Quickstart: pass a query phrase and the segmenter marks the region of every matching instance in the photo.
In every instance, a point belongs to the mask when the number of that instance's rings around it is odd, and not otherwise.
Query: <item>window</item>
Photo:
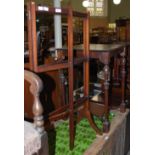
[[[90,16],[107,16],[107,0],[89,0],[89,7],[88,5],[87,9],[90,13]]]

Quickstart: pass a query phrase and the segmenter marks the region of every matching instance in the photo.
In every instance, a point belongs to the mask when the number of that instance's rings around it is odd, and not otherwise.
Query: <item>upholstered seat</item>
[[[38,152],[39,149],[40,151],[41,145],[41,137],[38,131],[35,129],[34,124],[30,123],[26,121],[24,121],[24,155],[31,155]]]

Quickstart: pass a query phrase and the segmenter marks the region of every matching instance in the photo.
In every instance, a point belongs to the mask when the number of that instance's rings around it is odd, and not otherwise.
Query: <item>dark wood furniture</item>
[[[28,20],[28,37],[29,59],[29,69],[37,73],[43,73],[45,72],[66,69],[68,72],[69,94],[69,99],[68,104],[65,104],[60,107],[53,112],[49,114],[48,119],[52,122],[61,119],[69,117],[70,140],[70,149],[73,149],[74,144],[75,130],[75,122],[77,122],[76,115],[74,114],[79,112],[80,106],[84,107],[82,111],[89,121],[92,126],[95,125],[91,117],[90,110],[89,112],[88,106],[89,84],[88,86],[89,76],[89,14],[85,13],[82,13],[74,11],[73,12],[71,8],[64,9],[48,7],[48,10],[42,9],[40,10],[38,6],[36,6],[34,2],[30,2],[32,3],[29,3],[27,8],[28,8],[29,15]],[[36,31],[36,14],[47,14],[51,15],[56,14],[66,15],[67,17],[68,31],[68,42],[67,59],[63,59],[60,55],[60,59],[58,58],[55,62],[47,64],[39,64],[38,59]],[[84,47],[83,54],[84,58],[80,59],[76,58],[73,59],[73,17],[78,17],[83,19],[83,37]],[[77,64],[83,63],[84,69],[84,96],[78,100],[77,101],[73,101],[73,81],[74,83],[73,74],[73,70],[75,62]],[[82,114],[79,114],[79,119],[82,118]],[[58,52],[56,48],[54,52]]]
[[[97,44],[89,44],[89,14],[85,13],[82,13],[74,11],[70,8],[66,9],[61,8],[54,8],[48,7],[48,10],[46,9],[39,10],[38,6],[36,6],[34,2],[28,4],[29,19],[28,17],[28,37],[29,59],[30,64],[29,69],[37,73],[44,73],[50,71],[61,70],[65,69],[68,73],[69,95],[67,104],[62,104],[62,106],[51,113],[48,116],[49,121],[51,122],[55,121],[69,117],[70,141],[70,149],[73,149],[74,144],[75,130],[75,121],[76,123],[84,117],[86,117],[90,123],[91,127],[99,134],[102,134],[102,131],[97,127],[92,118],[91,111],[91,102],[89,102],[89,59],[92,58],[99,59],[100,62],[104,64],[103,70],[105,79],[103,84],[104,100],[103,106],[103,110],[105,114],[105,119],[103,123],[105,133],[109,131],[109,126],[110,126],[108,117],[109,113],[109,84],[110,82],[108,78],[109,77],[110,67],[111,58],[115,57],[120,54],[121,58],[121,62],[122,70],[121,68],[122,78],[122,100],[120,106],[121,112],[125,112],[125,52],[126,54],[124,45],[120,44],[107,44],[109,45],[101,44],[97,45]],[[41,14],[50,14],[48,15],[58,14],[67,15],[68,33],[68,39],[67,47],[59,49],[54,49],[54,52],[63,53],[54,62],[46,64],[39,64],[38,60],[36,30],[36,13]],[[74,65],[78,65],[82,63],[83,65],[83,78],[84,92],[84,96],[75,101],[73,100],[74,96],[73,97],[74,78],[73,73],[74,69]],[[83,19],[83,45],[73,46],[73,17],[78,17]],[[65,55],[66,59],[63,59]]]
[[[27,152],[28,154],[30,150],[32,150],[27,149],[33,147],[30,145],[34,144],[35,147],[35,142],[39,144],[41,144],[41,148],[39,150],[35,150],[37,151],[36,153],[40,155],[48,155],[48,139],[46,131],[45,132],[44,127],[43,112],[43,108],[39,98],[40,93],[43,87],[43,85],[41,79],[35,74],[29,71],[25,70],[24,71],[24,80],[26,80],[30,85],[29,89],[33,97],[33,104],[32,108],[33,114],[33,123],[27,123],[27,121],[24,122],[24,136],[28,135],[26,136],[29,136],[24,138],[27,140],[23,142],[25,142],[24,147],[25,151],[24,149],[25,154]],[[34,134],[35,132],[37,136],[38,134],[38,138],[35,138]],[[39,140],[38,139],[41,141],[39,143],[34,140]],[[28,133],[32,131],[34,132],[32,133]],[[26,103],[24,104],[28,104],[30,103]],[[26,112],[25,110],[24,108],[24,112]],[[27,97],[25,96],[24,96],[25,98]],[[33,153],[35,152],[30,152]],[[29,144],[30,146],[28,146]],[[34,139],[33,138],[34,136]],[[29,151],[26,151],[27,150]]]
[[[126,44],[121,43],[119,44],[90,44],[89,50],[90,50],[89,54],[89,58],[92,58],[99,59],[100,62],[103,63],[104,67],[103,68],[104,76],[103,89],[104,97],[103,104],[102,103],[103,110],[101,110],[99,106],[98,110],[105,113],[105,120],[103,124],[104,131],[107,132],[109,131],[109,122],[108,118],[109,114],[109,91],[110,77],[109,79],[110,70],[112,70],[112,68],[110,68],[110,62],[112,57],[115,57],[120,56],[121,58],[121,78],[122,76],[121,83],[121,94],[122,94],[120,106],[120,110],[121,112],[125,112],[125,78],[126,70],[125,72],[126,54]],[[74,48],[77,52],[77,55],[80,57],[84,57],[81,52],[83,49],[84,48],[83,45],[76,45],[78,46],[74,46]],[[90,101],[90,109],[94,110],[95,106]],[[97,111],[97,106],[96,109]],[[89,81],[88,82],[89,84]]]
[[[102,91],[104,95],[103,99],[99,101],[101,104],[98,103],[98,100],[93,101],[93,100],[90,101],[88,105],[88,109],[94,114],[96,114],[99,116],[103,116],[104,113],[105,115],[105,119],[103,123],[103,130],[104,132],[108,132],[110,126],[108,117],[109,115],[109,85],[112,84],[110,80],[111,79],[109,73],[110,75],[111,70],[113,70],[115,66],[111,66],[110,64],[112,60],[112,58],[117,58],[119,57],[121,68],[121,95],[120,110],[121,112],[125,112],[126,108],[125,107],[125,82],[126,70],[125,66],[126,62],[126,48],[128,44],[129,43],[119,42],[121,43],[113,44],[90,44],[89,47],[89,54],[87,58],[82,52],[84,50],[84,46],[83,44],[79,45],[76,45],[72,48],[74,48],[74,52],[77,58],[77,60],[81,61],[84,59],[88,59],[93,58],[97,59],[103,64],[104,80],[102,84],[103,84],[103,91]],[[98,128],[93,122],[91,125],[98,134],[102,133],[101,132]],[[63,47],[62,49],[57,49],[60,50],[66,51],[67,49],[67,47]],[[87,84],[89,84],[89,81],[86,81]],[[115,102],[115,100],[111,101],[114,102]],[[76,63],[76,61],[73,62]],[[85,114],[80,114],[83,115]]]
[[[115,85],[120,85],[120,72],[119,74],[120,70],[121,62],[120,57],[115,57],[114,62],[114,68],[113,83]],[[124,46],[126,53],[126,69],[129,70],[130,62],[130,42],[128,41],[120,42],[122,41],[118,41],[115,43],[120,44],[123,46]],[[128,73],[127,75],[129,75]]]
[[[117,41],[130,41],[130,19],[126,18],[120,18],[115,21],[116,23],[116,29],[117,37]]]

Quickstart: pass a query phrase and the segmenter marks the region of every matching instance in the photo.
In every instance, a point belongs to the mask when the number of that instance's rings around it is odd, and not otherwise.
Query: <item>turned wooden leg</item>
[[[60,90],[62,91],[61,96],[61,102],[62,106],[66,104],[66,100],[65,93],[66,95],[65,90],[65,77],[63,71],[64,70],[59,70],[60,86]]]
[[[118,57],[115,57],[114,59],[114,63],[113,76],[113,85],[116,86],[120,86],[119,75],[119,61]]]
[[[74,147],[75,130],[75,125],[74,112],[74,108],[73,93],[73,80],[74,82],[73,75],[73,66],[70,62],[71,66],[70,64],[68,71],[69,75],[68,79],[69,77],[69,130],[70,138],[69,136],[70,140],[70,149],[71,151]]]
[[[122,73],[121,87],[122,91],[121,89],[122,93],[122,99],[120,107],[120,111],[123,112],[127,111],[126,110],[125,103],[125,78],[126,72],[125,68],[126,60],[125,56],[126,54],[126,49],[124,46],[124,50],[121,54],[121,75]]]
[[[74,147],[75,132],[75,123],[74,112],[73,97],[73,71],[69,73],[72,73],[72,76],[69,77],[70,84],[69,87],[69,105],[70,103],[69,108],[69,132],[70,138],[69,136],[70,140],[70,149],[71,151]],[[72,70],[71,68],[69,71]]]
[[[103,131],[107,133],[108,132],[110,127],[109,118],[109,80],[110,80],[109,76],[110,72],[109,69],[109,65],[107,64],[106,63],[103,69],[104,73],[104,97],[105,111],[105,119],[103,123]]]

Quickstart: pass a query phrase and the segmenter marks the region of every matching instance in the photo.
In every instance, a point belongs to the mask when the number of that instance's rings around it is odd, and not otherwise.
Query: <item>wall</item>
[[[87,10],[83,7],[82,6],[82,1],[84,0],[62,0],[61,4],[63,7],[67,7],[70,3],[71,4],[74,10],[81,11],[85,11]],[[53,1],[55,0],[34,0],[36,4],[40,4],[45,5],[53,6]],[[24,0],[25,5],[29,0]]]
[[[115,5],[113,4],[113,0],[107,0],[108,2],[108,18],[102,17],[91,17],[90,20],[90,28],[104,26],[108,23],[106,22],[115,22],[116,19],[120,17],[130,17],[130,0],[122,0],[120,4],[119,5]],[[86,10],[82,5],[82,1],[84,0],[63,0],[62,2],[62,6],[67,7],[69,3],[70,4],[72,5],[73,9],[78,11],[85,12]],[[36,0],[34,1],[38,4],[43,4],[43,3],[47,5],[47,4],[52,5],[53,5],[53,0]],[[24,0],[24,2],[28,1],[29,0]]]
[[[130,18],[130,0],[122,0],[120,4],[119,5],[115,5],[113,4],[113,0],[109,0],[108,9],[108,21],[111,22],[115,22],[116,19],[120,17],[123,17]]]
[[[100,17],[91,17],[90,20],[90,29],[98,27],[106,27],[107,23],[107,19],[105,16],[104,18],[102,17],[98,18]]]
[[[90,17],[90,29],[97,27],[102,27],[106,26],[107,22],[107,17]],[[84,0],[63,0],[66,1],[70,1],[72,6],[74,10],[85,12],[86,10],[87,9],[82,6],[82,1]],[[63,4],[65,3],[64,1]]]

